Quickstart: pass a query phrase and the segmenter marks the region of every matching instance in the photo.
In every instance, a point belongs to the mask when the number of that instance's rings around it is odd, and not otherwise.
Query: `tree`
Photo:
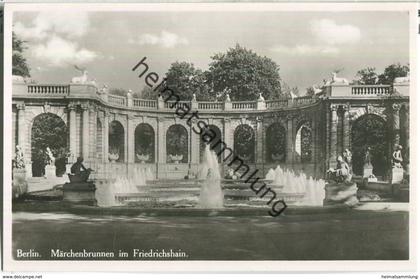
[[[56,159],[55,162],[57,169],[57,175],[62,175],[65,171],[65,166],[68,153],[67,140],[68,135],[66,126],[62,119],[56,115],[49,113],[44,113],[36,117],[33,123],[32,130],[32,139],[31,137],[32,145],[32,162],[33,160],[32,168],[34,176],[40,176],[44,175],[44,169],[48,161],[48,156],[46,153],[46,148],[49,147]]]
[[[355,82],[359,84],[369,85],[373,85],[378,83],[378,74],[376,73],[376,69],[373,67],[368,67],[364,69],[358,71],[356,75],[356,79]]]
[[[409,64],[405,65],[401,65],[400,63],[396,63],[398,64],[393,64],[386,67],[383,74],[379,75],[379,84],[392,84],[395,78],[400,77],[404,77],[408,75],[409,69]]]
[[[279,71],[279,66],[272,60],[264,56],[260,56],[254,52],[238,45],[233,48],[231,48],[225,53],[219,53],[211,57],[212,61],[210,65],[209,69],[206,73],[207,80],[206,81],[214,94],[222,92],[230,94],[231,99],[235,101],[256,100],[261,92],[265,99],[274,99],[278,98],[282,95]]]
[[[21,40],[17,38],[14,32],[12,32],[12,50],[13,48],[12,57],[12,74],[24,77],[30,77],[30,69],[27,63],[26,59],[23,55],[23,53],[26,48],[25,44],[26,42]]]
[[[176,95],[180,97],[180,100],[190,101],[195,93],[197,100],[204,101],[211,99],[209,93],[208,87],[205,81],[205,76],[202,70],[195,68],[192,63],[182,62],[176,62],[172,63],[165,77],[166,79],[166,86],[175,92]]]

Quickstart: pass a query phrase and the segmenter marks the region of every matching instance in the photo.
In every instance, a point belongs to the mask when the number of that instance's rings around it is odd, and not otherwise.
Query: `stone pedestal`
[[[327,183],[325,187],[325,198],[323,204],[326,205],[330,205],[345,204],[349,206],[354,206],[359,202],[357,196],[357,191],[358,189],[356,183],[350,182],[352,183],[336,183]]]
[[[399,168],[393,167],[392,169],[391,184],[395,184],[400,183],[403,181],[404,172],[403,168]]]
[[[372,176],[373,174],[373,166],[371,165],[364,165],[363,172],[363,178],[368,178]]]
[[[47,178],[51,178],[56,177],[56,167],[52,165],[46,165],[45,168],[45,177]]]
[[[96,188],[94,183],[90,181],[86,182],[75,182],[65,183],[63,186],[63,201],[79,204],[87,205],[92,206],[97,206],[97,201],[95,195]]]
[[[26,180],[26,173],[25,169],[18,169],[14,168],[13,171],[12,190],[12,198],[18,198],[28,192],[28,184]]]
[[[28,178],[32,177],[32,163],[30,162],[25,164],[25,168],[26,178]]]
[[[66,171],[65,175],[71,173],[71,168],[72,164],[66,164]]]

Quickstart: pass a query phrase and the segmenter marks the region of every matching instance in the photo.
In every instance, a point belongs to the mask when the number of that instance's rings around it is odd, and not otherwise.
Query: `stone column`
[[[258,164],[263,164],[264,162],[264,156],[263,158],[264,152],[264,136],[263,138],[264,133],[263,118],[264,117],[258,116],[256,120],[256,156],[255,156],[257,165]]]
[[[201,135],[198,134],[194,132],[192,128],[190,128],[190,162],[193,164],[199,164],[200,158],[200,151]],[[196,121],[193,120],[192,123],[191,127],[195,127],[196,125]]]
[[[316,161],[315,159],[316,155],[316,148],[317,144],[316,137],[317,139],[316,122],[314,115],[312,118],[311,125],[311,158],[310,162],[313,163],[317,162]]]
[[[157,160],[158,158],[157,162],[161,164],[165,164],[166,162],[166,131],[165,127],[164,118],[159,118],[157,119],[158,123],[157,122],[158,130],[157,132],[158,134],[157,140],[158,139],[157,143],[156,143],[158,147]]]
[[[229,118],[224,118],[224,123],[223,140],[226,145],[226,147],[231,148],[232,150],[234,149],[233,134],[231,119]],[[227,152],[221,156],[223,162],[226,156],[230,154]],[[229,160],[225,161],[228,163],[233,158],[229,158]]]
[[[89,109],[89,115],[90,123],[89,140],[90,138],[89,145],[89,149],[90,153],[89,157],[90,157],[92,161],[95,161],[95,164],[98,160],[98,155],[96,151],[97,139],[97,111],[95,107],[91,106]]]
[[[392,117],[393,121],[392,125],[393,135],[393,141],[394,145],[396,144],[400,144],[400,120],[399,113],[401,106],[400,104],[393,104],[392,107]]]
[[[130,163],[134,163],[135,161],[135,133],[134,116],[128,115],[127,134],[127,140],[128,146],[127,150],[128,154],[127,162]]]
[[[69,140],[70,158],[70,162],[68,163],[74,163],[77,157],[78,157],[76,143],[77,145],[77,134],[76,105],[72,103],[70,103],[67,107],[67,108],[69,112]]]
[[[403,147],[408,150],[409,148],[410,140],[409,142],[410,130],[410,117],[409,108],[409,104],[406,104],[405,107],[405,119],[406,123],[404,123],[405,131],[406,142],[403,144],[407,145]]]
[[[287,140],[286,144],[287,146],[286,163],[290,164],[293,163],[294,151],[293,132],[293,116],[291,115],[287,115]]]
[[[332,105],[330,106],[331,114],[331,132],[330,139],[331,137],[330,146],[330,162],[329,167],[333,166],[336,164],[337,154],[337,146],[338,142],[337,133],[337,105]]]
[[[104,163],[108,163],[109,161],[109,157],[108,159],[109,153],[109,112],[105,111],[104,114],[103,134],[103,161]]]
[[[19,103],[16,105],[17,111],[17,115],[18,121],[17,125],[18,129],[18,134],[17,143],[22,149],[24,153],[25,157],[26,157],[27,153],[26,147],[26,133],[25,110],[25,104],[23,103]]]
[[[89,107],[86,103],[81,106],[82,110],[82,157],[83,155],[85,161],[89,161],[89,141],[90,143],[89,136],[90,136],[89,131]]]
[[[349,116],[349,112],[350,106],[348,105],[344,105],[342,106],[343,110],[343,150],[348,149],[350,149],[350,133]]]
[[[17,143],[22,149],[24,157],[26,177],[32,177],[32,170],[31,151],[28,147],[27,134],[27,127],[25,118],[25,104],[23,103],[19,103],[16,105],[17,111],[17,115],[18,121],[17,126],[18,132]],[[14,154],[15,150],[12,150],[12,154]]]

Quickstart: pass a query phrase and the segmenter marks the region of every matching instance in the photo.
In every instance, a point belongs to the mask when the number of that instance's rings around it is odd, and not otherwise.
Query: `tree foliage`
[[[154,136],[155,136],[153,128],[150,125],[146,124],[140,124],[135,130],[135,146],[136,154],[142,155],[146,154],[150,156],[148,162],[154,162],[154,152],[155,154],[154,145],[155,140]],[[138,161],[137,156],[135,157],[136,161]]]
[[[399,63],[395,64],[393,64],[386,67],[383,74],[379,75],[379,84],[392,84],[395,78],[400,77],[404,77],[408,75],[409,69],[409,65],[402,65]]]
[[[376,73],[376,69],[373,67],[367,67],[367,68],[359,70],[356,75],[357,81],[358,83],[366,85],[373,85],[378,83],[378,74]]]
[[[25,42],[26,41],[21,40],[16,36],[14,32],[12,34],[12,50],[13,48],[12,55],[12,74],[15,75],[26,77],[30,77],[30,69],[27,63],[27,61],[23,54],[25,49],[26,49]]]
[[[400,77],[404,77],[408,75],[409,69],[409,65],[402,65],[399,63],[387,66],[382,74],[378,74],[375,68],[369,67],[362,69],[358,71],[356,76],[355,83],[364,84],[368,85],[383,84],[392,85],[395,78]]]
[[[272,155],[279,156],[279,158],[282,157],[280,161],[284,161],[286,157],[286,132],[285,128],[279,123],[275,123],[268,127],[266,134],[266,142],[267,148],[266,159],[270,162],[275,161]]]
[[[250,126],[242,124],[237,127],[234,134],[234,151],[236,155],[249,162],[254,162],[255,152],[255,137],[254,130]]]
[[[209,90],[205,78],[204,73],[199,69],[195,68],[192,63],[182,62],[173,62],[166,74],[166,86],[175,92],[179,96],[181,100],[186,100],[188,101],[192,99],[193,94],[197,94],[196,95],[197,100],[204,101],[210,100]]]
[[[183,155],[181,162],[186,163],[188,162],[188,134],[187,130],[181,125],[177,124],[173,125],[168,129],[166,137],[167,151],[167,156],[172,155]]]
[[[32,144],[32,168],[34,176],[40,176],[44,175],[44,170],[49,158],[46,152],[46,147],[50,148],[56,160],[57,175],[62,174],[65,170],[65,165],[68,154],[67,140],[68,136],[67,127],[61,118],[56,115],[49,113],[44,113],[35,118],[32,128],[32,136],[31,140]]]
[[[256,100],[261,92],[265,99],[274,99],[278,98],[282,95],[279,71],[279,66],[272,60],[264,56],[260,56],[254,52],[238,45],[233,48],[231,48],[225,53],[219,53],[211,57],[212,61],[210,65],[209,69],[206,73],[208,84],[214,94],[220,92],[229,93],[232,101]]]
[[[363,171],[364,160],[364,156],[368,147],[372,148],[371,149],[370,153],[372,157],[373,173],[380,176],[385,175],[388,168],[389,160],[389,143],[390,141],[388,131],[386,124],[382,119],[375,115],[368,114],[360,118],[352,125],[351,136],[353,159],[353,170],[356,174],[361,175]]]

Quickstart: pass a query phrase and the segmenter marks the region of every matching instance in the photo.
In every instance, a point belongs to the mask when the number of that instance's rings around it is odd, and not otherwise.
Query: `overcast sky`
[[[340,75],[352,80],[357,70],[368,66],[375,67],[381,72],[386,65],[399,62],[405,64],[409,62],[409,54],[408,13],[400,12],[224,12],[127,12],[53,13],[20,12],[14,15],[14,31],[21,38],[27,41],[28,47],[25,53],[31,68],[32,77],[40,83],[68,83],[73,76],[80,75],[71,65],[76,64],[87,68],[90,76],[100,84],[104,83],[111,87],[131,89],[137,93],[144,85],[144,80],[139,79],[130,69],[145,55],[150,69],[163,76],[172,62],[179,61],[187,61],[204,70],[208,68],[211,56],[219,52],[223,52],[238,43],[272,59],[280,66],[280,76],[291,86],[297,86],[302,90],[329,77],[332,70],[339,68],[345,68]]]

